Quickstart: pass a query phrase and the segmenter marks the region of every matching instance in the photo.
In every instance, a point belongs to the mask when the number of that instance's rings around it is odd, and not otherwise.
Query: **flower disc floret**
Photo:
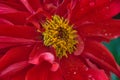
[[[69,25],[69,21],[66,19],[64,19],[64,18],[57,15],[53,15],[51,19],[47,19],[45,23],[42,24],[42,25],[45,30],[42,34],[43,34],[44,38],[43,37],[44,43],[44,45],[47,46],[52,46],[56,51],[56,55],[61,58],[63,57],[61,56],[66,56],[67,58],[67,53],[71,53],[69,54],[73,53],[76,48],[76,45],[78,42],[76,38],[77,38],[77,31],[73,29],[73,25]]]

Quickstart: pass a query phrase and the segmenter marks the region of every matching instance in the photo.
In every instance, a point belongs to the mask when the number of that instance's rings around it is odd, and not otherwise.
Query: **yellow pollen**
[[[59,17],[58,15],[54,15],[53,17],[52,15],[52,19],[47,19],[45,23],[42,24],[42,25],[45,30],[42,34],[43,34],[44,38],[43,37],[44,43],[44,45],[47,46],[52,46],[56,51],[56,56],[59,56],[57,57],[62,58],[64,56],[68,57],[67,56],[67,53],[71,54],[72,53],[73,53],[76,48],[76,44],[79,42],[76,40],[77,36],[77,31],[73,29],[73,25],[69,25],[69,21],[63,18],[64,17]]]

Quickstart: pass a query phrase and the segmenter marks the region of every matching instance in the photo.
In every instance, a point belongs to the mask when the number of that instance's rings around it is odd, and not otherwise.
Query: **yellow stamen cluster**
[[[70,25],[69,26],[69,21],[63,18],[64,17],[59,17],[58,15],[54,15],[53,17],[52,15],[52,19],[47,19],[45,23],[42,24],[42,25],[45,30],[43,33],[44,39],[44,45],[46,46],[50,46],[54,47],[54,48],[56,51],[56,55],[61,58],[64,56],[68,57],[67,56],[67,53],[71,53],[69,54],[73,53],[73,52],[76,48],[77,41],[76,39],[77,35],[76,33],[77,31],[72,28],[74,26]]]

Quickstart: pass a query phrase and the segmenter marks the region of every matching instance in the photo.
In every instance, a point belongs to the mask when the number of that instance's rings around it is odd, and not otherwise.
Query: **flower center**
[[[76,48],[76,46],[75,45],[79,42],[76,40],[77,34],[76,35],[77,31],[73,29],[73,26],[71,25],[69,25],[69,21],[63,18],[64,17],[59,17],[58,15],[54,15],[53,17],[52,15],[52,19],[47,19],[45,23],[43,24],[42,25],[45,30],[42,34],[43,34],[44,38],[44,45],[47,46],[52,46],[56,51],[56,55],[61,58],[64,56],[68,57],[67,56],[67,53],[71,53],[69,54],[73,53],[73,52]]]

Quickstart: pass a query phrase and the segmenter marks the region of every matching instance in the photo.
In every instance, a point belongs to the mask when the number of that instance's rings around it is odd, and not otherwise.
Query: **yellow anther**
[[[64,19],[64,18],[57,15],[55,15],[51,17],[53,18],[51,19],[47,19],[45,23],[42,24],[42,25],[45,30],[42,34],[43,34],[44,38],[43,41],[44,39],[44,45],[46,46],[50,46],[54,47],[54,48],[56,51],[56,55],[60,58],[64,57],[63,56],[67,57],[67,53],[71,54],[76,48],[76,44],[79,42],[76,40],[77,36],[77,31],[72,28],[73,26],[74,25],[69,25],[69,21],[66,19]]]

